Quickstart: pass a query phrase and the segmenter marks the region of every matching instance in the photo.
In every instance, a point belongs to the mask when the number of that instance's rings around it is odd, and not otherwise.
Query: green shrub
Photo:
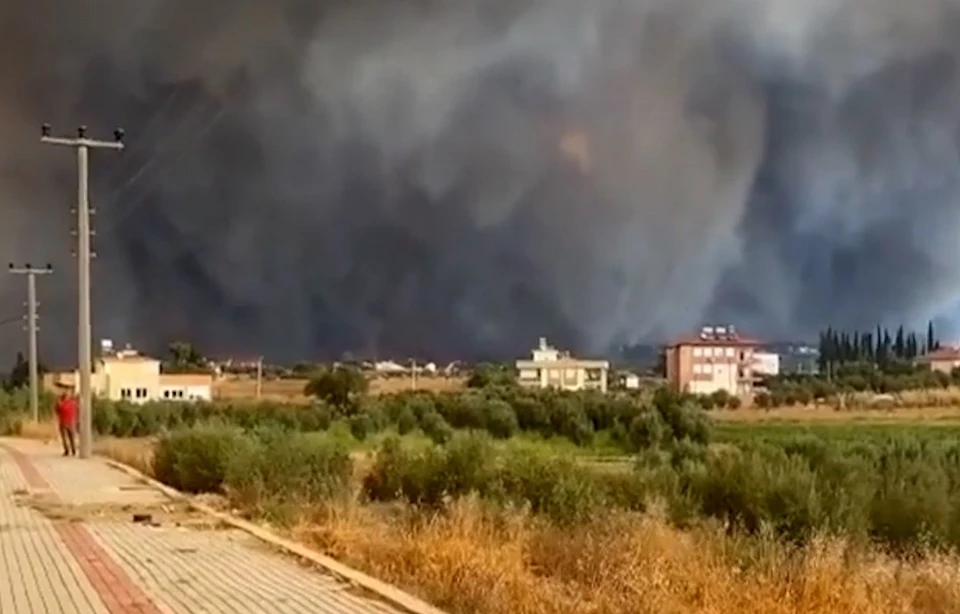
[[[653,447],[657,447],[662,443],[669,433],[668,428],[657,411],[647,411],[636,416],[630,424],[627,434],[630,451],[637,452]]]
[[[487,413],[486,428],[489,433],[495,437],[505,439],[515,435],[519,428],[517,417],[511,406],[504,401],[497,399],[493,399],[487,403]]]
[[[496,477],[494,452],[489,438],[479,433],[457,433],[446,446],[433,445],[414,450],[396,438],[388,438],[380,445],[374,466],[364,481],[364,492],[373,500],[404,499],[412,503],[438,507],[446,497],[458,497],[474,492],[485,494],[490,492]]]
[[[262,506],[265,502],[298,503],[314,503],[326,501],[347,492],[352,471],[352,464],[348,450],[342,441],[325,434],[303,434],[264,430],[259,432],[257,438],[249,445],[235,448],[227,466],[224,482],[225,490],[234,500],[247,505]]]
[[[401,499],[417,504],[435,505],[440,503],[444,494],[443,457],[440,448],[432,446],[419,450],[414,450],[407,446],[398,438],[390,437],[383,441],[377,453],[375,465],[364,479],[363,491],[371,500],[386,501]]]
[[[153,472],[157,479],[179,490],[194,493],[221,491],[228,467],[234,455],[248,453],[247,448],[253,443],[238,430],[232,428],[207,426],[173,432],[161,438],[154,447]]]
[[[402,435],[406,434],[417,428],[418,424],[418,420],[416,415],[412,409],[408,406],[403,406],[396,418],[397,431]]]
[[[422,416],[421,423],[421,429],[430,439],[436,443],[445,443],[451,439],[454,433],[453,429],[443,418],[440,414],[432,410]]]
[[[351,434],[359,441],[363,441],[371,434],[375,432],[375,424],[373,419],[368,413],[362,413],[351,416],[348,422]]]
[[[539,454],[519,447],[513,449],[502,462],[500,481],[501,495],[516,503],[529,505],[534,512],[544,514],[555,521],[566,524],[582,521],[594,515],[602,508],[606,497],[596,472],[582,466],[572,459],[544,453]]]

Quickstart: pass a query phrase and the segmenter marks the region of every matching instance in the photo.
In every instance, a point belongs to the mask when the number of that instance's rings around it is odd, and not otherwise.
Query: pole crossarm
[[[41,143],[71,147],[85,147],[95,149],[104,149],[123,150],[125,146],[122,141],[109,141],[97,140],[82,138],[66,138],[45,136],[41,138]]]
[[[41,143],[74,148],[77,154],[78,183],[77,188],[77,227],[76,231],[78,242],[77,256],[78,262],[78,350],[80,430],[80,458],[89,458],[92,453],[92,331],[90,263],[91,259],[90,236],[89,175],[89,150],[96,149],[124,150],[124,131],[118,128],[114,132],[114,141],[107,141],[88,138],[86,126],[79,126],[75,137],[53,137],[51,124],[42,124],[41,129]]]
[[[19,267],[13,264],[10,264],[8,273],[22,275],[40,275],[51,274],[54,272],[51,266],[49,264],[44,268],[39,268],[31,267],[29,264],[22,267]]]

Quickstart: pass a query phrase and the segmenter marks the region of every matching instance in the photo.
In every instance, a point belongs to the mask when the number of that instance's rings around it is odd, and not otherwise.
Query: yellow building
[[[566,390],[598,390],[606,393],[608,386],[609,361],[587,360],[573,358],[566,352],[561,351],[548,345],[545,338],[541,338],[538,347],[532,351],[531,359],[517,361],[518,380],[521,385],[534,388],[556,388]]]
[[[142,355],[129,348],[114,352],[108,343],[104,343],[102,354],[94,360],[91,386],[94,396],[116,401],[122,400],[137,403],[161,400],[210,400],[212,396],[213,374],[161,374],[161,361]],[[45,376],[45,387],[52,390],[67,388],[77,393],[79,386],[78,371],[50,373]]]

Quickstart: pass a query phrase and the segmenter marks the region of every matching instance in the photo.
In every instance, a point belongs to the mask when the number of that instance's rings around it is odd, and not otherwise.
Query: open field
[[[936,422],[955,422],[960,424],[960,406],[946,406],[942,405],[899,407],[888,409],[850,409],[838,410],[832,407],[820,405],[818,406],[793,406],[764,410],[752,408],[744,408],[733,410],[713,410],[709,412],[710,417],[719,422],[770,422],[811,423],[830,422],[842,423],[855,422],[869,422],[873,423],[888,422],[898,423],[923,421]]]
[[[416,389],[434,392],[453,391],[464,389],[465,379],[460,377],[432,377],[418,376],[415,383],[411,377],[376,378],[371,380],[369,391],[373,394],[389,394]],[[262,383],[262,400],[299,403],[308,401],[303,392],[308,380],[304,379],[265,379]],[[244,376],[233,376],[214,383],[213,398],[220,400],[250,400],[256,397],[256,378]]]

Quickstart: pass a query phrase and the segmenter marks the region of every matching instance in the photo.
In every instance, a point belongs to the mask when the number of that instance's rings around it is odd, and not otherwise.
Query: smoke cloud
[[[262,353],[281,360],[351,352],[466,357],[521,353],[541,334],[581,351],[602,352],[618,344],[657,340],[709,321],[725,321],[768,337],[802,337],[825,325],[868,326],[955,317],[960,285],[960,155],[960,3],[955,0],[813,0],[592,0],[480,0],[379,2],[120,0],[9,0],[0,19],[0,255],[15,262],[53,263],[59,274],[41,280],[43,348],[58,360],[69,361],[74,348],[75,265],[70,256],[75,169],[71,151],[39,144],[39,125],[46,120],[69,134],[82,122],[106,138],[117,125],[128,129],[128,151],[93,153],[95,335],[152,347],[180,337],[195,340],[208,352]],[[16,316],[23,296],[21,278],[0,279],[0,303]],[[5,325],[0,340],[15,345],[21,333]]]

